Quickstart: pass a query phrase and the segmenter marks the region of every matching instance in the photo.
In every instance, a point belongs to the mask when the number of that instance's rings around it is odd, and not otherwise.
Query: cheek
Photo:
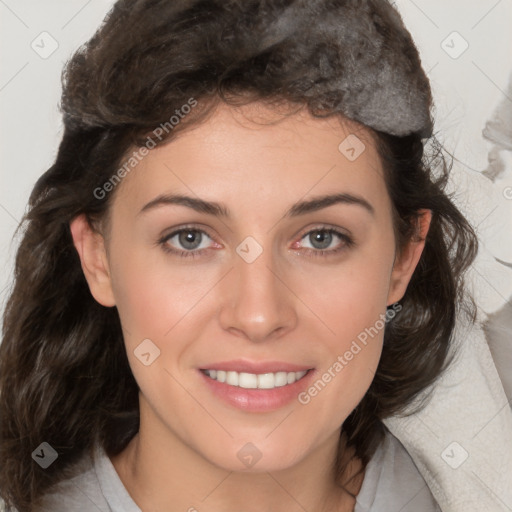
[[[381,356],[383,337],[386,324],[385,317],[390,276],[393,257],[393,250],[390,243],[376,246],[360,252],[354,257],[328,271],[319,268],[309,273],[301,293],[306,294],[306,287],[313,291],[309,293],[307,305],[320,317],[312,322],[310,326],[313,338],[316,334],[320,342],[317,348],[322,354],[322,365],[317,370],[316,380],[302,397],[301,403],[312,409],[316,418],[325,416],[324,420],[334,426],[343,421],[363,397],[372,381]]]
[[[211,270],[202,266],[185,268],[161,250],[153,248],[151,250],[137,249],[128,252],[119,247],[117,253],[113,251],[112,284],[117,306],[123,325],[132,337],[162,339],[198,304],[205,293],[216,282]],[[121,257],[124,252],[127,256]]]
[[[297,294],[317,316],[318,329],[323,327],[324,337],[331,352],[342,352],[347,349],[350,342],[375,324],[386,310],[393,256],[393,250],[390,243],[370,244],[363,250],[355,252],[343,262],[329,267],[313,266],[299,279],[294,280],[301,285],[295,288]]]
[[[132,372],[144,396],[155,405],[167,404],[171,395],[174,403],[181,403],[183,392],[170,375],[177,375],[177,369],[182,364],[191,340],[199,338],[203,323],[197,321],[196,315],[200,314],[207,301],[201,301],[207,290],[215,281],[211,275],[211,271],[197,270],[190,272],[169,259],[165,253],[157,254],[159,250],[134,249],[128,252],[120,245],[112,253],[112,283],[118,311],[121,321],[127,354]],[[143,354],[150,353],[145,362]]]

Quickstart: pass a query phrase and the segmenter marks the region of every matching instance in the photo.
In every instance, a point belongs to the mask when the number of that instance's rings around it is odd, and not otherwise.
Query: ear
[[[70,228],[74,244],[80,258],[81,266],[90,289],[91,293],[97,302],[105,306],[110,307],[115,305],[114,295],[112,290],[110,273],[103,235],[93,230],[85,214],[81,214],[73,219],[70,223]]]
[[[430,226],[432,215],[431,210],[420,210],[415,234],[411,239],[404,247],[401,254],[397,255],[393,268],[390,280],[390,286],[388,294],[388,306],[402,299],[423,251],[427,234]]]

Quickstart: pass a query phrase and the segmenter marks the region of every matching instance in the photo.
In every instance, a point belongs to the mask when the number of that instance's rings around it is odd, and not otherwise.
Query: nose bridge
[[[234,330],[243,334],[252,341],[263,341],[278,332],[283,332],[291,328],[296,322],[294,307],[288,291],[282,281],[282,277],[276,277],[278,266],[276,260],[277,256],[270,245],[264,247],[251,237],[247,237],[237,248],[234,258],[234,267],[225,283],[221,300],[221,313],[220,318],[223,329]]]

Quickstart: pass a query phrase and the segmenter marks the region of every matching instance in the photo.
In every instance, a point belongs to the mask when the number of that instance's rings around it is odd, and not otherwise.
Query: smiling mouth
[[[311,370],[306,370],[295,372],[284,372],[266,373],[258,374],[242,372],[217,370],[211,369],[203,369],[200,371],[213,380],[235,387],[247,389],[273,389],[278,387],[282,387],[293,384],[303,378]]]

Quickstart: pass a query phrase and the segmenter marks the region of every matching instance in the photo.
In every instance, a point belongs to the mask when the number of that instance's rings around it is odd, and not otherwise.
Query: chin
[[[242,473],[254,473],[275,472],[288,469],[300,463],[306,455],[308,451],[304,446],[290,446],[290,443],[281,438],[275,442],[270,442],[262,437],[260,441],[243,441],[233,442],[228,446],[221,447],[217,446],[215,452],[211,452],[200,454],[212,464],[227,471]]]

